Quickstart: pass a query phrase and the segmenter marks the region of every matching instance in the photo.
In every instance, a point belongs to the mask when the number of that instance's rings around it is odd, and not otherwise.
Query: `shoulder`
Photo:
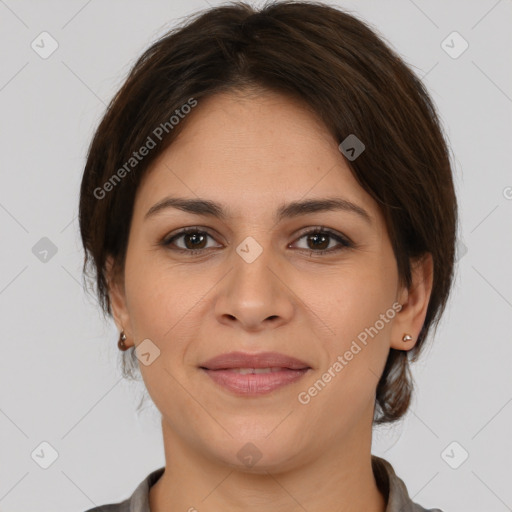
[[[122,501],[117,502],[94,507],[83,512],[150,512],[149,505],[149,491],[151,487],[160,477],[163,474],[165,467],[161,467],[153,471],[149,474],[141,481],[133,492],[130,497]]]
[[[440,509],[436,508],[430,509],[426,509],[424,508],[420,505],[416,503],[412,503],[412,505],[411,512],[444,512]]]
[[[130,512],[129,500],[125,500],[125,501],[113,504],[109,504],[96,507],[89,509],[83,512]]]
[[[402,479],[397,476],[392,465],[385,459],[372,455],[372,468],[378,486],[380,490],[387,499],[387,503],[386,512],[444,512],[439,508],[427,509],[417,503],[413,502],[409,495],[405,484]]]
[[[411,506],[411,512],[444,512],[440,509],[436,508],[430,509],[426,509],[424,508],[420,505],[416,503],[412,503]]]
[[[130,512],[130,502],[132,498],[131,497],[123,501],[115,503],[107,504],[89,509],[83,512]]]

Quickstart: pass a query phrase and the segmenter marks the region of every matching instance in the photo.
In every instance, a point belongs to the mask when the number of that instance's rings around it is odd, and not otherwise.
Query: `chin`
[[[238,471],[254,474],[278,473],[290,470],[299,464],[298,456],[300,452],[297,441],[288,436],[275,432],[269,436],[268,433],[258,438],[249,435],[226,439],[210,445],[223,448],[215,453],[210,452],[217,461],[225,464],[229,467]]]

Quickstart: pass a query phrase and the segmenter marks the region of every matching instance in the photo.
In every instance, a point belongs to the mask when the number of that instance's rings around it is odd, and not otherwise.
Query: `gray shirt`
[[[418,504],[413,502],[409,496],[405,484],[395,473],[393,468],[389,462],[372,454],[372,468],[379,489],[383,494],[387,501],[385,512],[443,512],[439,509],[426,509]],[[149,506],[149,489],[159,478],[163,474],[165,467],[162,467],[150,473],[137,487],[131,496],[125,500],[114,504],[110,504],[90,509],[85,512],[151,512]]]

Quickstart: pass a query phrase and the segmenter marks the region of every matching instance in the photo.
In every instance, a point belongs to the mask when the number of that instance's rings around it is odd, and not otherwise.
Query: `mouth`
[[[311,368],[298,369],[280,368],[236,368],[213,370],[202,368],[201,371],[205,372],[213,381],[223,389],[239,396],[256,396],[266,394],[297,382],[307,373],[311,371]]]
[[[226,354],[222,354],[205,362],[198,368],[205,373],[218,385],[224,390],[239,396],[256,396],[269,393],[288,385],[295,383],[312,369],[308,364],[296,358],[282,354],[268,352],[256,354],[250,354],[239,352],[233,352]]]
[[[233,369],[237,370],[258,369],[279,371],[280,369],[301,370],[310,368],[309,364],[294,357],[274,352],[249,353],[239,352],[232,352],[221,354],[201,364],[200,368],[211,370],[226,370]]]
[[[207,368],[202,368],[206,370],[217,371],[234,372],[242,375],[251,374],[261,374],[274,373],[289,370],[300,371],[300,369],[297,370],[284,367],[268,367],[266,368],[229,368],[212,370]],[[302,369],[307,369],[306,367]]]

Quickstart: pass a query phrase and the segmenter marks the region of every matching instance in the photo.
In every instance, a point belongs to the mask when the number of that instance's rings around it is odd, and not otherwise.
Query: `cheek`
[[[308,306],[312,308],[318,317],[324,324],[327,332],[332,334],[331,338],[342,340],[356,336],[359,332],[372,325],[392,306],[396,292],[396,276],[392,267],[375,262],[371,264],[363,261],[339,268],[331,274],[320,281],[316,280],[314,286],[310,285],[312,281],[308,278],[308,283],[304,283],[304,290],[302,294]]]
[[[171,285],[168,275],[149,263],[150,258],[143,259],[132,253],[131,257],[126,260],[126,278],[125,285],[128,311],[130,318],[130,323],[136,343],[148,338],[153,341],[160,347],[164,333],[169,330],[176,321],[176,317],[179,313],[176,307],[172,307],[170,298],[177,291],[175,283]]]
[[[157,345],[164,358],[158,360],[158,364],[170,365],[175,368],[181,366],[192,339],[196,339],[203,318],[205,295],[217,280],[211,276],[212,283],[207,276],[191,275],[190,270],[183,266],[170,265],[164,261],[146,256],[145,260],[133,258],[131,262],[131,271],[126,283],[126,290],[131,326],[137,343],[148,338]]]
[[[319,319],[318,325],[321,330],[317,331],[326,352],[326,358],[323,362],[322,370],[329,373],[324,379],[333,381],[333,400],[339,402],[351,401],[351,397],[371,395],[384,366],[389,350],[389,335],[396,310],[392,307],[395,303],[396,275],[393,265],[375,262],[370,264],[353,265],[349,268],[338,269],[320,288],[314,287],[309,296],[308,305],[316,314]]]

